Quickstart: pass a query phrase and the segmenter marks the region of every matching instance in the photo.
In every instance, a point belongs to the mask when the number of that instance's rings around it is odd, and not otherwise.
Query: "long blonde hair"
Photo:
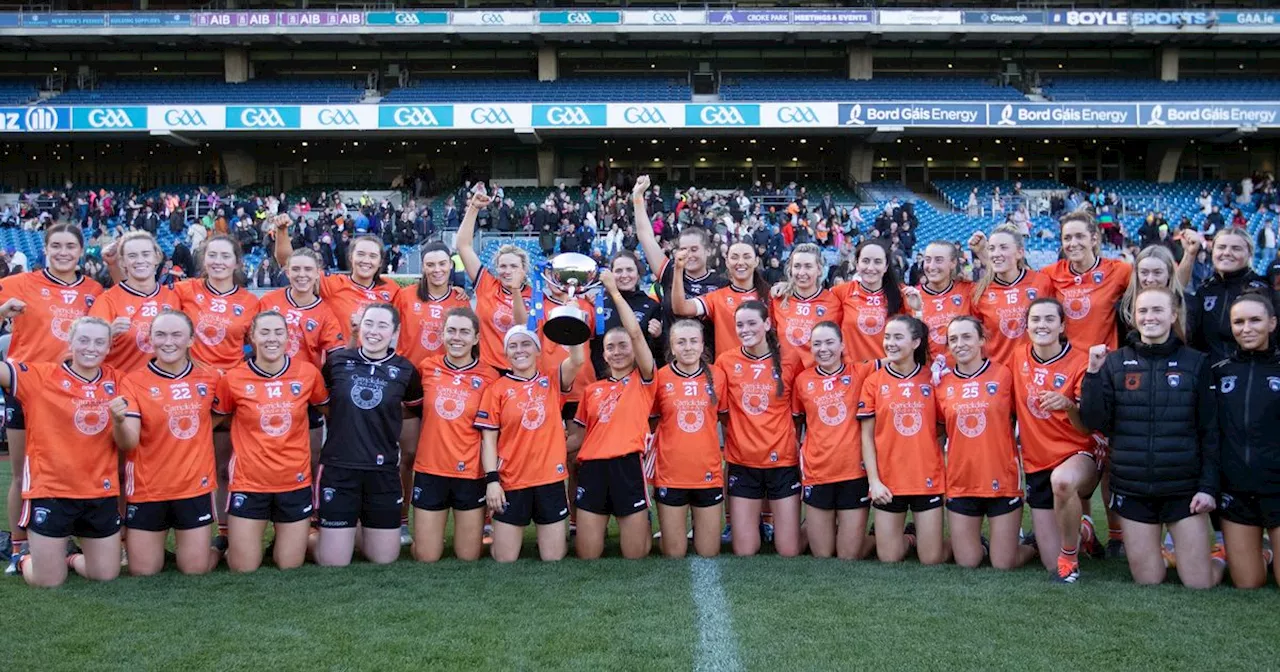
[[[822,263],[822,249],[814,243],[803,243],[794,247],[789,257],[784,273],[785,280],[774,287],[770,292],[773,296],[781,298],[781,307],[786,308],[790,297],[795,293],[795,282],[791,275],[791,264],[797,254],[810,254],[814,256],[820,270]],[[821,288],[821,279],[816,284]]]
[[[1134,305],[1137,295],[1141,293],[1139,277],[1139,266],[1141,261],[1150,258],[1157,259],[1164,263],[1169,277],[1169,283],[1168,287],[1173,297],[1175,310],[1178,314],[1179,324],[1185,324],[1185,296],[1184,289],[1178,279],[1176,272],[1176,264],[1172,253],[1164,245],[1150,245],[1140,251],[1134,260],[1130,282],[1120,301],[1120,315],[1131,329],[1134,325]]]
[[[994,228],[988,238],[988,245],[994,236],[1000,234],[1007,234],[1012,238],[1018,250],[1022,254],[1022,258],[1018,260],[1017,265],[1019,271],[1031,269],[1025,257],[1025,243],[1022,232],[1015,224],[1005,223]],[[989,262],[989,252],[985,271],[975,284],[974,292],[971,300],[976,304],[987,291],[995,278],[996,272],[993,265]]]

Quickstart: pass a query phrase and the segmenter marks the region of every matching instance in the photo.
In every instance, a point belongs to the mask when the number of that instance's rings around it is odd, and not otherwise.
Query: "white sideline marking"
[[[716,560],[694,556],[690,562],[692,594],[697,611],[697,622],[699,639],[694,668],[696,672],[733,671],[744,669],[739,658],[738,645],[727,600],[721,583],[719,567]]]

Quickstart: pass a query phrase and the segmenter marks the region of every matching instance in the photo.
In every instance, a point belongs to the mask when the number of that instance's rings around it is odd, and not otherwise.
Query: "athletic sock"
[[[1123,543],[1123,533],[1122,529],[1109,529],[1109,540],[1118,542]]]
[[[218,534],[221,536],[227,536],[229,527],[227,523],[219,523],[217,527],[218,527]]]
[[[406,513],[406,515],[402,515],[400,522],[402,527],[404,527],[408,525],[409,521],[409,517]]]
[[[1064,547],[1060,550],[1060,557],[1065,559],[1073,563],[1078,563],[1078,554],[1079,546],[1070,548]]]

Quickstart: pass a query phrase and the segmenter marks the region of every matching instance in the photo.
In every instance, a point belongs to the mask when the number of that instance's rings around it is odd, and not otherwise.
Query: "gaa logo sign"
[[[590,125],[591,121],[584,109],[580,107],[567,107],[553,106],[547,110],[547,121],[553,125]]]
[[[760,122],[760,105],[686,105],[686,126],[758,126]]]
[[[709,106],[703,108],[700,114],[700,118],[702,123],[710,125],[743,125],[745,121],[738,109],[731,107],[719,107]]]
[[[355,126],[359,124],[358,119],[354,112],[347,108],[323,108],[317,114],[317,120],[320,125],[325,126]]]
[[[87,115],[89,127],[100,129],[134,128],[133,121],[125,110],[117,108],[96,108],[90,110]]]
[[[656,11],[651,14],[651,19],[654,24],[677,24],[679,22],[675,14],[671,12],[660,11]]]
[[[416,13],[412,12],[396,12],[394,19],[395,25],[419,25],[420,21]]]
[[[395,109],[393,113],[393,119],[396,126],[438,126],[439,122],[430,108],[424,107],[401,107]]]
[[[623,113],[623,121],[629,124],[667,124],[667,121],[662,113],[661,109],[652,107],[626,107]]]
[[[249,128],[282,128],[286,125],[278,110],[271,108],[254,108],[245,108],[241,113],[239,118],[242,126]]]
[[[497,125],[512,124],[512,119],[504,108],[476,107],[470,112],[470,118],[473,123],[480,125]]]
[[[777,109],[777,122],[790,125],[809,124],[817,124],[819,121],[818,116],[814,110],[807,106],[784,106]]]
[[[567,15],[567,21],[569,24],[588,25],[592,24],[593,22],[591,15],[585,12],[569,12]]]
[[[480,21],[482,24],[489,25],[505,25],[505,17],[500,13],[490,12],[481,13]]]
[[[207,126],[207,122],[199,110],[193,109],[171,109],[164,112],[163,119],[165,124],[172,127],[203,127]]]

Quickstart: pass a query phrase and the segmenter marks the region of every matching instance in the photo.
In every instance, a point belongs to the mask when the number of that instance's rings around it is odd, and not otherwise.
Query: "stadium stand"
[[[1171,101],[1272,100],[1280,100],[1280,81],[1256,79],[1188,79],[1172,82],[1149,79],[1125,78],[1088,78],[1064,77],[1054,79],[1042,87],[1045,95],[1056,101],[1133,101],[1152,100]]]
[[[212,79],[197,78],[177,80],[161,79],[99,81],[95,89],[75,89],[66,91],[46,100],[51,104],[93,104],[240,103],[248,104],[277,102],[287,100],[294,104],[357,103],[364,94],[363,84],[352,80],[256,80],[240,83],[228,83]]]
[[[7,105],[22,105],[30,102],[39,96],[39,86],[31,81],[11,81],[0,81],[0,104]]]
[[[544,82],[531,79],[504,78],[484,79],[424,79],[412,81],[407,87],[392,89],[383,99],[383,103],[454,102],[599,102],[622,101],[671,101],[688,102],[692,96],[692,89],[686,80],[663,77],[583,77]]]
[[[830,101],[878,100],[891,101],[905,100],[994,101],[1022,101],[1027,98],[1016,88],[996,85],[985,79],[973,77],[879,77],[869,80],[851,80],[832,77],[736,76],[722,80],[720,94],[724,101],[783,101],[787,100]]]

